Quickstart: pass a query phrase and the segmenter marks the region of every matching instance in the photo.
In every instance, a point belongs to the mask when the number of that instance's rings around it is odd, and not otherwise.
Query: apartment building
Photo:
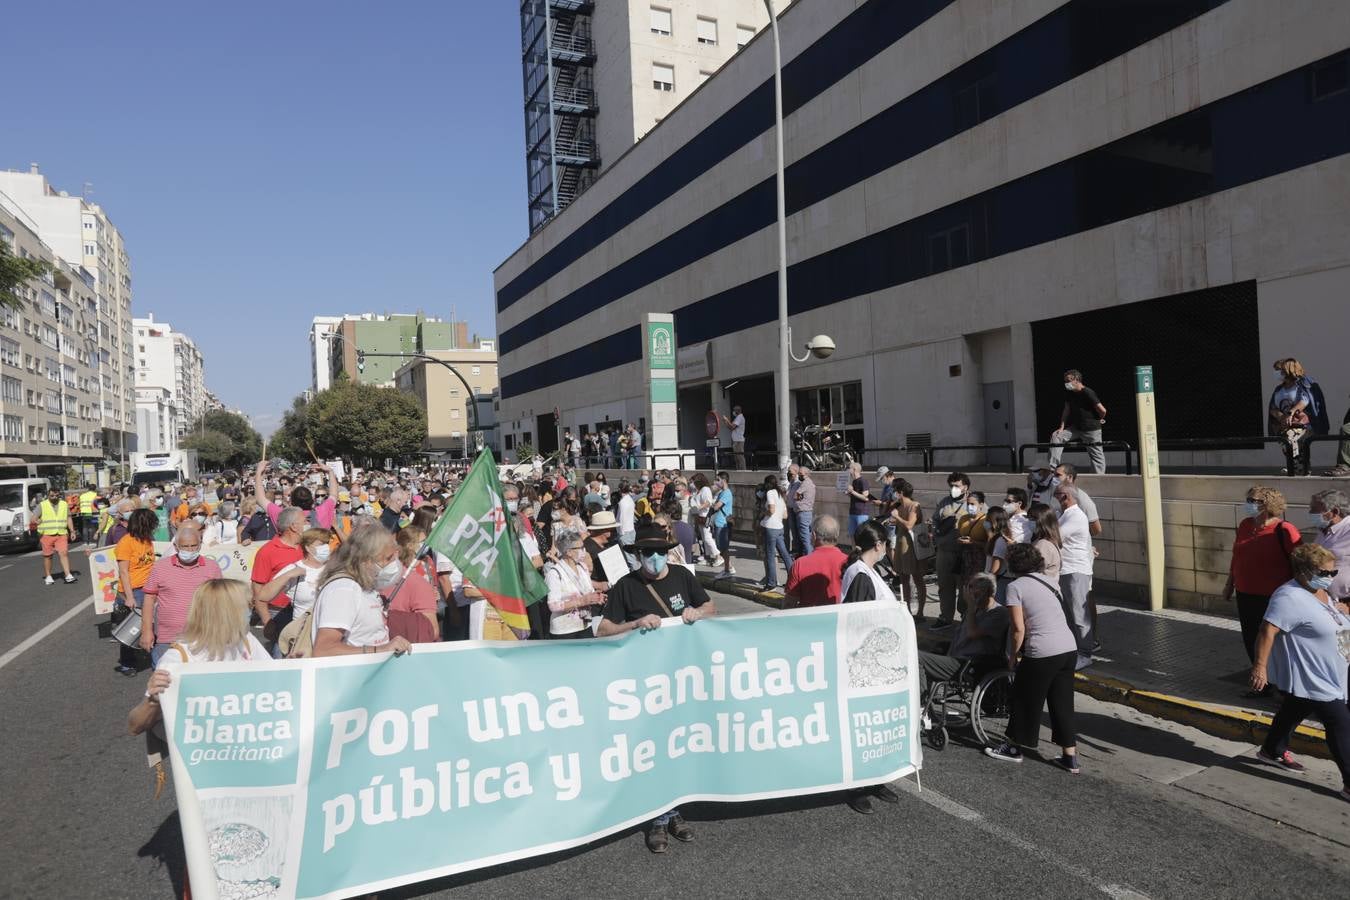
[[[169,401],[174,410],[175,438],[180,437],[197,422],[207,409],[207,391],[205,385],[203,356],[190,337],[173,329],[169,323],[157,321],[152,313],[146,317],[134,319],[136,382],[138,388],[161,388],[169,391]]]
[[[525,0],[521,3],[522,45],[530,231],[536,230],[574,200],[590,184],[753,38],[769,22],[764,0]],[[789,0],[775,0],[777,9],[786,9]]]
[[[35,163],[26,171],[0,171],[0,199],[61,265],[57,267],[71,274],[79,270],[85,274],[68,276],[93,289],[96,306],[94,320],[96,348],[91,351],[97,361],[98,422],[92,430],[99,432],[99,441],[108,460],[121,460],[136,447],[134,368],[131,354],[132,288],[130,261],[122,235],[99,204],[52,187]]]
[[[53,267],[47,274],[18,287],[19,307],[0,306],[0,455],[19,457],[31,462],[99,463],[105,458],[101,381],[102,353],[99,304],[94,275],[77,262],[72,263],[59,256],[39,236],[39,224],[21,210],[6,195],[0,194],[0,239],[17,257],[43,260]],[[120,451],[120,444],[105,449],[114,453]]]
[[[471,434],[474,427],[483,432],[484,445],[494,446],[495,422],[492,400],[498,385],[496,341],[479,339],[472,347],[430,353],[438,362],[420,359],[414,360],[398,369],[394,377],[397,388],[413,395],[427,413],[427,433],[423,447],[429,451],[447,451],[453,456],[466,456],[473,447]]]

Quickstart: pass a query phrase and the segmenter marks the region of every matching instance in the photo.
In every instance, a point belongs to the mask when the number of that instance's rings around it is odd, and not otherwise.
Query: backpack
[[[1310,421],[1310,426],[1314,434],[1323,435],[1330,433],[1330,425],[1325,398],[1321,385],[1311,379],[1306,379],[1311,400],[1307,408]]]

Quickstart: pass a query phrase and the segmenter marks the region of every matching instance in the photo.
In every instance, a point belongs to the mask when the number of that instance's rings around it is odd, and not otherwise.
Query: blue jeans
[[[729,523],[725,523],[719,526],[714,526],[716,545],[721,555],[726,559],[729,551],[729,547],[731,534]]]
[[[171,649],[173,643],[161,643],[157,642],[153,646],[150,652],[151,660],[153,666],[157,667],[164,653]]]
[[[768,588],[777,587],[777,579],[775,553],[783,560],[785,568],[785,580],[790,572],[792,561],[792,557],[788,552],[785,540],[784,529],[762,527],[761,531],[763,536],[765,571],[764,585]]]
[[[679,814],[679,810],[677,808],[671,810],[666,813],[659,816],[652,820],[652,825],[664,827],[669,823],[671,819]]]
[[[811,532],[813,521],[813,510],[799,510],[796,514],[796,532],[798,544],[797,555],[805,555],[812,552]]]
[[[851,539],[861,525],[869,519],[868,514],[850,514],[848,518],[848,534]]]

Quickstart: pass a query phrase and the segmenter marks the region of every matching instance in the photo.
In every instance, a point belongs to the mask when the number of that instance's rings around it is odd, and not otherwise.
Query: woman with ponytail
[[[896,601],[895,595],[882,576],[876,572],[875,566],[888,552],[888,535],[886,529],[875,521],[867,520],[859,525],[853,535],[853,548],[845,564],[841,586],[844,602],[861,602],[877,599]]]

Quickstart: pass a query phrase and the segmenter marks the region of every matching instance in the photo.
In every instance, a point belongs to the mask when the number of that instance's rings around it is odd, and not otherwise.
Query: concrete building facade
[[[358,365],[358,353],[375,354],[433,353],[471,347],[467,334],[467,323],[448,321],[419,312],[414,314],[366,314],[341,316],[332,327],[332,337],[320,338],[329,348],[330,383],[341,372],[352,381],[383,386],[394,386],[397,371],[405,364],[394,356],[367,356],[363,365]]]
[[[1105,438],[1135,441],[1133,368],[1154,365],[1161,439],[1264,435],[1274,360],[1296,356],[1320,383],[1337,422],[1350,392],[1342,338],[1350,265],[1350,6],[1330,0],[1160,0],[1146,4],[1090,0],[923,0],[916,2],[798,0],[782,15],[790,320],[798,347],[817,332],[833,336],[838,352],[791,369],[791,415],[843,426],[856,446],[875,448],[1045,442],[1059,419],[1064,369],[1079,368],[1110,410]],[[643,410],[640,323],[647,312],[673,312],[680,355],[680,444],[702,447],[705,413],[745,406],[751,448],[774,449],[777,316],[772,41],[762,32],[495,272],[503,440],[532,438],[544,449],[555,425],[586,430],[602,422],[637,419]],[[1164,455],[1164,462],[1280,464],[1274,449]],[[984,452],[950,452],[940,466],[985,463]],[[1316,445],[1314,464],[1330,463],[1327,445]]]
[[[169,391],[169,401],[174,411],[175,439],[180,437],[197,422],[207,409],[207,392],[205,381],[203,356],[190,337],[173,329],[170,324],[156,320],[152,312],[147,317],[134,319],[138,388],[162,388]]]
[[[395,380],[397,388],[413,395],[427,413],[427,433],[423,448],[429,451],[447,451],[454,456],[464,456],[472,450],[470,434],[474,423],[472,406],[477,406],[479,430],[484,431],[484,445],[494,446],[495,418],[492,402],[493,393],[498,387],[497,356],[494,341],[480,340],[475,348],[430,352],[432,356],[451,365],[468,384],[467,392],[464,384],[441,364],[418,359],[408,363],[397,370]]]
[[[26,242],[34,239],[46,249],[29,251],[59,263],[55,277],[78,282],[93,293],[95,309],[88,319],[83,339],[94,341],[88,349],[96,369],[97,423],[85,423],[107,460],[120,462],[135,448],[134,366],[131,353],[131,265],[122,236],[100,205],[52,187],[35,163],[28,171],[0,171],[0,203],[27,233]],[[15,226],[6,226],[14,240]]]
[[[143,452],[152,453],[176,450],[181,431],[172,392],[169,388],[156,386],[139,386],[136,390],[137,401],[136,406],[138,443]]]
[[[342,321],[342,317],[332,316],[315,316],[312,321],[309,336],[311,356],[311,391],[315,393],[330,388],[332,381],[332,359],[334,350],[330,336],[336,332],[338,326]]]
[[[527,177],[531,231],[537,228],[575,199],[604,169],[615,162],[768,23],[768,15],[762,0],[521,0],[523,74],[526,124]],[[784,9],[790,0],[778,0],[777,6]]]

